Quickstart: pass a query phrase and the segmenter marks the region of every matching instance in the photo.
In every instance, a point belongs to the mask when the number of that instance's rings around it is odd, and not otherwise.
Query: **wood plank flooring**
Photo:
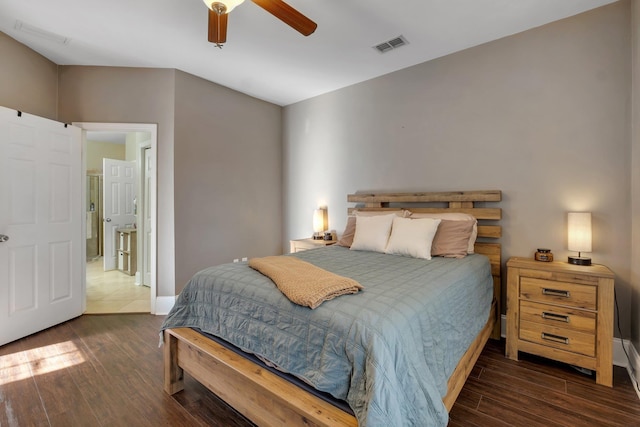
[[[86,315],[13,343],[0,347],[0,426],[219,426],[247,427],[252,425],[197,382],[187,377],[184,391],[172,396],[166,395],[162,388],[162,351],[158,347],[158,331],[163,317],[144,314],[118,314],[114,315]],[[518,363],[505,359],[503,344],[491,340],[481,356],[451,412],[450,427],[475,426],[640,426],[640,401],[625,370],[616,366],[614,371],[614,389],[596,385],[594,380],[564,365],[526,355]]]

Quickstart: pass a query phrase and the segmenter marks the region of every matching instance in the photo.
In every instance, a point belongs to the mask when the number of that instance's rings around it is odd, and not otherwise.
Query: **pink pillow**
[[[431,256],[438,256],[456,258],[462,258],[466,256],[468,252],[468,245],[476,220],[441,220],[433,240],[431,252]]]
[[[470,254],[474,253],[474,246],[477,236],[477,222],[476,218],[471,215],[465,213],[449,212],[442,212],[438,213],[411,213],[409,217],[413,219],[420,218],[439,218],[445,220],[471,220],[475,222],[471,235],[469,239],[467,249],[467,253]]]
[[[335,245],[347,247],[349,248],[352,245],[355,234],[356,224],[356,216],[349,216],[347,222],[345,229],[341,237]]]

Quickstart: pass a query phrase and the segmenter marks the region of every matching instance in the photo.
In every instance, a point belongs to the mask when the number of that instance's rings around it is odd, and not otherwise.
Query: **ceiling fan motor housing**
[[[213,11],[220,15],[231,12],[234,8],[244,2],[244,0],[203,0],[206,6]]]
[[[211,9],[219,15],[221,15],[227,13],[227,8],[223,3],[219,2],[213,2],[211,6]]]

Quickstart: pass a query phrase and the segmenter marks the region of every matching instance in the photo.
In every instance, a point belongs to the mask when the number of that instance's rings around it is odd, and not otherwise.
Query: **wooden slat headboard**
[[[490,241],[501,238],[502,229],[499,223],[502,217],[502,211],[500,207],[486,206],[484,205],[500,202],[502,198],[501,190],[489,190],[487,191],[424,192],[410,193],[373,193],[361,192],[347,196],[347,202],[357,204],[349,209],[349,214],[355,209],[362,211],[390,211],[407,210],[418,213],[434,213],[457,212],[470,214],[478,220],[478,239],[475,244],[475,252],[487,256],[491,264],[494,286],[494,294],[497,306],[498,320],[500,315],[501,289],[501,243]],[[497,321],[492,337],[498,339],[500,335],[500,322]]]

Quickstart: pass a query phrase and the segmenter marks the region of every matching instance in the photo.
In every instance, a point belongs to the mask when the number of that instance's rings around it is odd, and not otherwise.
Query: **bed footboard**
[[[164,330],[164,347],[163,351],[164,361],[164,389],[167,394],[172,395],[184,389],[184,372],[178,363],[178,337],[169,330]]]
[[[165,379],[164,388],[167,393],[173,394],[183,389],[183,370],[187,372],[202,384],[227,403],[259,426],[299,425],[312,426],[358,426],[356,418],[311,394],[303,391],[294,385],[189,328],[165,329],[165,367]]]

